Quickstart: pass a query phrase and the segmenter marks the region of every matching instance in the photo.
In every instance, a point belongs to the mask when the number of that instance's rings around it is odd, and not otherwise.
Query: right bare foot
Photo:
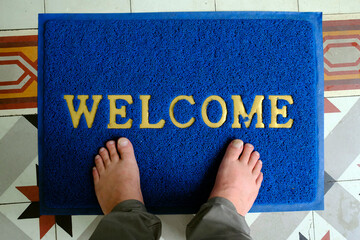
[[[116,145],[115,141],[109,141],[105,144],[107,148],[102,147],[99,151],[99,155],[96,155],[95,160],[96,167],[93,168],[93,175],[96,195],[102,210],[105,215],[111,212],[114,207],[119,203],[126,200],[134,199],[143,202],[143,199],[140,186],[140,179],[138,166],[135,158],[133,146],[129,140],[123,137],[118,140]]]
[[[227,199],[233,203],[236,208],[237,212],[243,216],[245,216],[251,208],[258,194],[263,178],[263,173],[261,172],[262,164],[261,160],[259,160],[260,154],[256,151],[253,152],[254,148],[251,144],[245,144],[245,147],[241,140],[236,139],[231,142],[228,147],[219,168],[217,175],[215,184],[209,198],[218,197],[222,197]]]

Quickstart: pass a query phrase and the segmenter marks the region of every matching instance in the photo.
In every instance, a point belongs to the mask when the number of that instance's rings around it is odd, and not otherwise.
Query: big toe
[[[228,146],[223,159],[226,160],[238,160],[241,153],[242,153],[243,147],[243,141],[239,139],[236,139],[232,141]]]
[[[135,156],[134,151],[132,144],[129,139],[125,138],[126,137],[121,137],[120,139],[119,137],[117,144],[117,148],[120,154],[120,158],[123,160],[135,160]]]

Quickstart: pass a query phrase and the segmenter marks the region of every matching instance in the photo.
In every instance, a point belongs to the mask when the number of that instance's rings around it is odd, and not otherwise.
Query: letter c
[[[174,115],[174,107],[177,102],[181,100],[186,100],[192,105],[196,104],[195,103],[193,96],[180,95],[173,99],[170,105],[169,112],[170,118],[173,124],[178,127],[181,128],[187,128],[191,126],[194,123],[195,119],[193,116],[188,122],[183,124],[178,122],[175,118]]]

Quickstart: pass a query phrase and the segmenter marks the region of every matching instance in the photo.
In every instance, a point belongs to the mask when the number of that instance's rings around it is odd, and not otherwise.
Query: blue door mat
[[[253,12],[192,12],[185,13],[93,14],[39,14],[38,98],[40,198],[41,214],[97,214],[101,213],[95,194],[91,172],[94,165],[94,157],[106,141],[124,136],[133,143],[141,175],[141,183],[144,200],[149,211],[155,213],[195,213],[207,199],[214,183],[217,170],[228,144],[236,138],[253,144],[262,157],[264,179],[258,197],[251,212],[317,210],[323,209],[324,182],[323,155],[323,83],[322,13]]]

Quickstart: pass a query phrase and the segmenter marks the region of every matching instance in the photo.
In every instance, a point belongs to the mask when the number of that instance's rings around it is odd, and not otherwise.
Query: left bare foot
[[[136,161],[133,147],[130,141],[126,138],[123,137],[117,140],[117,144],[113,141],[108,141],[106,144],[106,148],[102,147],[99,151],[99,155],[96,155],[95,162],[96,167],[93,168],[93,175],[96,195],[102,210],[105,215],[111,212],[114,207],[119,203],[126,200],[133,199],[143,202],[143,197],[141,191],[139,169]]]

